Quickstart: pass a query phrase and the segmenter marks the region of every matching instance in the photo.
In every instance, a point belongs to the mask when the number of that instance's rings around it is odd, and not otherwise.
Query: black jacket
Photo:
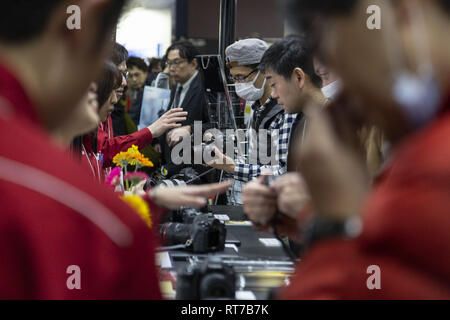
[[[186,126],[188,125],[193,126],[195,121],[202,121],[203,126],[210,122],[206,97],[206,93],[201,73],[199,72],[193,80],[180,106],[188,113],[186,121],[182,122],[182,126]],[[178,171],[184,167],[184,165],[173,165],[171,159],[171,154],[172,148],[169,147],[166,140],[167,132],[158,139],[161,145],[162,157],[163,162],[169,172],[168,176],[178,173]],[[171,97],[169,107],[172,106],[176,92],[176,85],[171,92]]]

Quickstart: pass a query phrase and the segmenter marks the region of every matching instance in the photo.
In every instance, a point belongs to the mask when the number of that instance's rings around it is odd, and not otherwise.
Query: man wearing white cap
[[[286,114],[271,96],[271,89],[265,78],[264,74],[258,70],[258,66],[265,52],[268,48],[267,43],[259,39],[252,38],[238,41],[226,48],[227,66],[236,85],[236,92],[239,97],[247,101],[254,101],[252,108],[254,112],[251,122],[251,128],[260,136],[261,130],[267,130],[267,152],[271,159],[275,156],[276,162],[262,164],[259,150],[266,142],[259,141],[258,145],[249,147],[249,160],[245,163],[238,163],[216,150],[216,158],[207,164],[213,167],[224,170],[233,174],[235,179],[246,182],[260,175],[262,169],[266,168],[270,170],[273,175],[278,176],[286,173],[287,163],[288,144],[291,128],[296,116]],[[270,154],[272,149],[276,154]],[[279,135],[274,135],[275,131]],[[251,161],[253,156],[255,161]]]

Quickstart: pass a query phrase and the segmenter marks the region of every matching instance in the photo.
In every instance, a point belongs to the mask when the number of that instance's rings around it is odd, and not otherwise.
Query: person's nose
[[[122,82],[121,87],[123,87],[123,88],[127,86],[127,84],[128,84],[126,79],[125,76],[122,76]]]
[[[112,105],[115,105],[118,101],[117,95],[115,91],[114,92],[112,98]]]
[[[276,90],[272,89],[271,96],[273,99],[278,100],[280,98]]]

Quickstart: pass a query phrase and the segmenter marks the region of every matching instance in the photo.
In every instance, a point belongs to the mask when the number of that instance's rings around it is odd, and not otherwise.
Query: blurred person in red
[[[450,42],[442,42],[450,26],[450,0],[421,0],[378,1],[376,6],[368,0],[318,1],[303,0],[293,2],[296,17],[305,26],[314,26],[309,30],[315,35],[318,51],[340,76],[351,97],[368,122],[381,128],[392,145],[392,152],[381,175],[377,179],[372,190],[368,191],[369,179],[363,169],[364,165],[351,148],[338,138],[324,112],[311,117],[310,135],[302,146],[300,167],[313,201],[314,217],[304,225],[303,231],[307,251],[290,286],[281,293],[281,299],[450,299],[450,240],[448,230],[450,226],[450,140],[450,94],[449,90],[450,58]],[[379,15],[381,30],[373,28],[373,16],[379,9],[383,13]]]
[[[90,132],[97,128],[100,121],[98,110],[98,103],[97,86],[96,82],[92,82],[89,87],[87,92],[83,97],[81,101],[71,114],[56,128],[52,130],[52,134],[59,145],[64,149],[66,149],[70,147],[74,139],[81,134],[85,134]]]
[[[125,203],[105,187],[93,182],[86,170],[53,144],[52,131],[63,123],[78,106],[90,83],[99,76],[102,64],[111,49],[108,40],[125,1],[117,0],[80,0],[76,1],[54,0],[45,1],[7,0],[2,3],[9,9],[0,11],[0,166],[0,255],[2,259],[0,266],[0,299],[156,299],[161,298],[156,276],[154,248],[155,240],[142,219]],[[150,202],[154,216],[162,211],[161,207],[204,206],[207,197],[228,187],[228,184],[193,188],[151,189]],[[67,8],[75,4],[83,11],[82,30],[71,30],[67,23]],[[75,289],[68,284],[75,266],[79,268],[80,288]]]

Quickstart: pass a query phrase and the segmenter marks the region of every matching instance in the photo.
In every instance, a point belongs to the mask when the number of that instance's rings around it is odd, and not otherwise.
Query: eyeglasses
[[[127,80],[129,79],[130,75],[131,74],[127,71],[121,71],[121,75]]]
[[[231,80],[236,83],[240,83],[245,82],[246,79],[252,74],[258,71],[256,70],[258,69],[255,69],[251,71],[251,72],[244,76],[231,77]]]
[[[188,60],[186,59],[176,59],[178,60],[168,61],[167,62],[167,66],[172,66],[172,65],[177,67],[183,63],[184,62]]]

